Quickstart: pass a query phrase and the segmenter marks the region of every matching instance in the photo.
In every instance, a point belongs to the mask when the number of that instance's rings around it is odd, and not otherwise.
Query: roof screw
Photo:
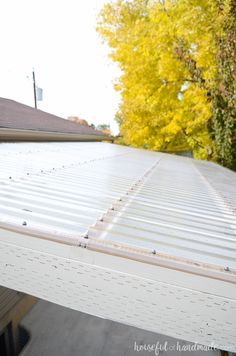
[[[88,234],[84,235],[85,240],[86,239],[90,238],[89,237]]]
[[[11,175],[9,178],[10,179],[12,179]]]
[[[26,174],[29,175],[29,173]]]
[[[100,222],[103,222],[104,221],[102,217],[100,220]]]
[[[114,207],[111,207],[111,210],[114,211]]]
[[[154,254],[156,254],[156,250],[154,249],[152,252],[152,254],[156,255]]]
[[[122,201],[122,198],[120,198],[119,201]]]
[[[25,220],[22,224],[23,226],[27,226],[27,222]]]
[[[230,269],[227,265],[226,267],[224,267],[225,272],[226,271],[230,271]]]

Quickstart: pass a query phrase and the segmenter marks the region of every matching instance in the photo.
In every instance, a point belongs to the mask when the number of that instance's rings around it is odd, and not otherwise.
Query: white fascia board
[[[81,246],[74,246],[28,236],[15,232],[0,230],[0,284],[79,311],[131,325],[144,329],[189,341],[236,352],[236,294],[235,285],[214,279],[191,274],[124,258],[90,250]]]

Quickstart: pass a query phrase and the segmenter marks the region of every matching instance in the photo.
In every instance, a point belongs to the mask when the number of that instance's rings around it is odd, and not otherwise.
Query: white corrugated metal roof
[[[39,144],[37,143],[0,145],[1,159],[0,173],[1,189],[1,222],[6,222],[17,226],[25,232],[29,229],[35,229],[42,233],[51,232],[62,239],[66,237],[71,238],[71,242],[86,233],[88,229],[111,205],[115,201],[129,189],[136,177],[142,175],[143,171],[148,168],[155,159],[154,155],[146,156],[146,161],[141,163],[134,154],[127,155],[127,150],[114,145],[95,143],[68,143],[64,144],[58,143]],[[125,159],[125,164],[132,165],[132,170],[127,171],[122,166]],[[25,220],[28,226],[21,227]]]
[[[181,310],[194,320],[198,319],[198,325],[209,325],[205,304],[192,316],[184,309],[182,297],[177,294],[190,291],[189,300],[196,304],[195,292],[202,294],[200,300],[214,298],[215,311],[209,309],[209,316],[216,324],[211,332],[212,337],[201,336],[198,341],[207,344],[212,340],[223,346],[218,331],[234,346],[236,341],[232,335],[234,324],[227,325],[227,320],[234,317],[236,312],[235,291],[236,271],[236,174],[213,163],[201,162],[188,158],[102,143],[82,143],[21,143],[0,145],[0,248],[2,261],[0,283],[73,308],[141,327],[179,337],[178,330],[186,340],[196,341],[197,331],[177,322],[173,332],[169,332],[174,319],[166,316],[170,312],[167,305],[147,307],[145,300],[150,280],[180,287],[169,292],[180,299]],[[133,300],[133,307],[123,313],[118,307],[121,296],[116,300],[115,293],[126,293],[121,272],[129,273],[131,284],[140,283],[139,292],[143,297],[143,314],[148,309],[160,318],[161,325],[151,327],[151,318],[129,313],[132,308],[138,308],[142,300]],[[90,299],[94,292],[96,298],[99,293],[99,274],[105,291],[100,298],[106,304],[104,313],[100,310],[101,304],[93,301],[87,309],[85,304],[78,299],[74,300],[78,287]],[[54,268],[59,269],[66,257],[71,272],[66,278],[67,268],[63,269],[61,279],[63,285],[69,283],[72,295],[62,287],[55,276]],[[88,291],[89,282],[80,282],[78,275],[73,281],[74,269],[86,268],[92,285],[98,283],[97,288]],[[116,290],[111,300],[112,287],[106,274],[117,280]],[[154,301],[163,297],[159,287],[152,290]],[[230,309],[219,311],[222,307],[229,302]],[[41,287],[33,284],[35,275]],[[168,302],[177,308],[178,300]],[[49,280],[54,287],[53,291],[48,287]],[[140,281],[148,277],[146,284]],[[164,329],[166,317],[169,321]],[[131,298],[132,293],[125,298]]]
[[[27,143],[28,144],[1,144],[0,149],[1,155],[0,178],[1,214],[0,221],[23,231],[34,230],[44,235],[49,233],[58,239],[73,243],[77,241],[79,236],[89,235],[89,239],[95,239],[125,245],[158,254],[163,254],[214,265],[225,268],[236,269],[236,215],[232,205],[235,200],[236,179],[235,174],[214,164],[196,161],[188,158],[144,151],[103,143]]]

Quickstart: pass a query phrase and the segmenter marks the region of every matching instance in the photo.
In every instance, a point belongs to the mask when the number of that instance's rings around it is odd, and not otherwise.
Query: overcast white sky
[[[38,108],[63,117],[78,116],[87,120],[91,123],[110,123],[113,131],[117,132],[117,126],[114,121],[114,117],[119,101],[119,95],[113,90],[113,82],[119,75],[118,68],[107,57],[108,50],[102,43],[101,39],[95,31],[97,14],[107,0],[0,0],[0,31],[1,35],[0,80],[0,96],[16,100],[33,107],[32,68],[35,67],[37,85],[43,88],[44,100],[38,103]]]

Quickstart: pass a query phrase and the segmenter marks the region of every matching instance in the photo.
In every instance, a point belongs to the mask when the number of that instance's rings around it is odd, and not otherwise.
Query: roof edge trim
[[[101,135],[95,134],[94,135],[66,133],[56,132],[51,131],[29,130],[16,129],[0,128],[0,142],[15,141],[113,141],[113,138],[105,135]]]
[[[193,260],[175,257],[161,253],[143,249],[137,249],[124,245],[110,242],[102,240],[94,240],[90,238],[88,242],[86,247],[91,250],[116,256],[126,258],[140,262],[176,270],[188,273],[210,278],[219,280],[231,283],[236,285],[236,270],[226,269],[218,265],[209,264],[197,262]]]
[[[216,265],[196,262],[196,261],[171,256],[141,248],[133,248],[124,244],[120,244],[102,240],[96,240],[89,238],[86,233],[84,236],[76,236],[60,234],[54,234],[51,232],[44,234],[39,230],[27,227],[24,232],[18,225],[15,226],[6,222],[0,222],[0,230],[6,230],[20,234],[34,237],[66,245],[81,247],[93,251],[107,254],[144,263],[158,266],[170,269],[219,280],[230,283],[236,284],[236,270],[225,270],[223,267]]]

